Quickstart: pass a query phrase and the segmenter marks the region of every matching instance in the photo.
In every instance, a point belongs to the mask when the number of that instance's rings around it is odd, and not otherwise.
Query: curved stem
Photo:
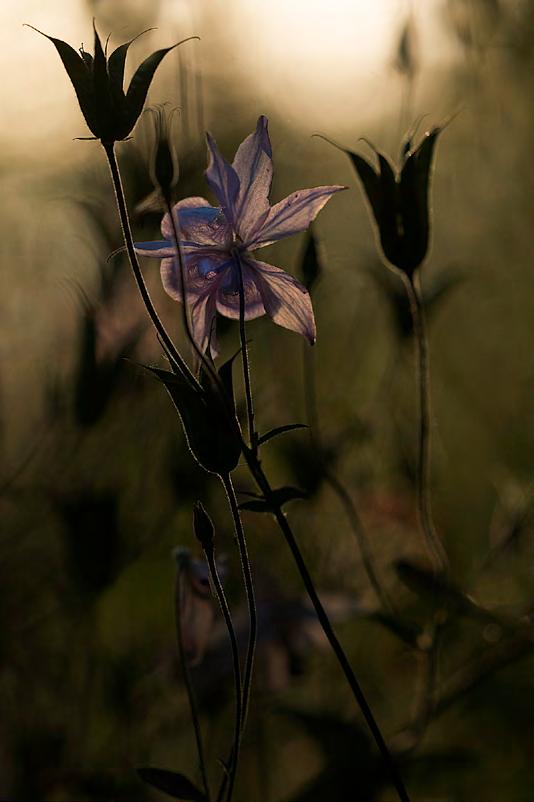
[[[245,389],[248,423],[248,431],[251,451],[256,455],[258,448],[257,438],[254,425],[254,411],[251,384],[247,342],[246,337],[245,310],[245,297],[242,264],[238,251],[236,249],[235,257],[238,267],[239,291],[239,324],[243,371],[243,376]]]
[[[258,460],[249,449],[245,449],[244,454],[246,460],[259,488],[270,505],[292,555],[304,585],[322,628],[341,668],[374,739],[401,802],[410,802],[409,798],[396,765],[368,703],[345,653],[334,631],[327,614],[322,604],[290,526],[285,515],[276,501],[269,483]]]
[[[235,692],[235,717],[234,740],[229,762],[230,768],[223,778],[216,801],[221,802],[224,796],[227,784],[228,783],[227,801],[231,801],[239,757],[241,733],[242,707],[242,693],[238,643],[230,611],[218,572],[213,549],[204,549],[205,556],[208,563],[211,579],[228,632],[230,641],[232,656]]]
[[[420,292],[413,279],[402,273],[403,282],[405,286],[409,301],[417,350],[417,366],[419,397],[419,437],[416,479],[417,485],[417,505],[420,524],[431,557],[436,571],[446,572],[448,565],[448,559],[442,543],[436,531],[433,519],[430,489],[430,402],[429,379],[428,348],[424,316],[421,299]]]
[[[185,378],[196,386],[197,382],[167,332],[153,304],[141,271],[135,250],[122,184],[113,144],[103,143],[111,173],[124,240],[131,268],[144,304],[159,337],[165,348],[181,370]]]
[[[392,601],[379,579],[365,528],[351,494],[333,470],[329,468],[323,456],[323,450],[317,403],[317,398],[313,357],[306,343],[304,343],[304,371],[306,414],[313,444],[319,457],[324,478],[339,499],[344,509],[351,528],[357,542],[365,572],[378,600],[382,607],[390,613],[394,613],[395,609]]]
[[[183,599],[184,590],[182,578],[183,578],[183,567],[179,564],[177,574],[175,596],[176,631],[179,653],[194,730],[202,782],[206,797],[209,802],[210,796],[202,737],[199,720],[198,706],[185,651],[183,637],[182,621]]]
[[[249,619],[249,637],[244,672],[242,694],[243,701],[242,706],[241,729],[243,731],[245,726],[248,712],[257,632],[257,617],[254,588],[246,541],[234,487],[230,475],[220,477],[227,496],[233,519],[236,538],[238,545],[248,605]]]

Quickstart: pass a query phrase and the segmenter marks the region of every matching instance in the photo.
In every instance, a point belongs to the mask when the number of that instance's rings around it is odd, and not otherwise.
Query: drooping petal
[[[222,274],[218,286],[216,299],[217,303],[217,310],[223,315],[232,319],[239,319],[240,313],[239,280],[238,266],[233,260],[231,266]],[[250,320],[265,315],[265,310],[261,295],[255,281],[255,275],[246,262],[242,259],[243,281],[245,308],[244,320]]]
[[[343,186],[335,185],[333,186],[323,186],[296,191],[272,207],[262,227],[254,236],[253,241],[248,243],[248,248],[252,250],[264,246],[281,239],[306,230],[318,213],[335,193],[348,188]]]
[[[209,155],[209,160],[208,167],[205,173],[208,184],[220,203],[223,211],[229,223],[235,228],[236,216],[236,204],[238,197],[240,185],[239,179],[234,169],[221,155],[214,139],[207,132],[207,140]]]
[[[209,291],[198,297],[190,306],[192,334],[194,339],[201,351],[205,352],[209,344],[212,355],[216,356],[218,351],[215,328],[216,308],[216,295]],[[198,359],[196,365],[198,368]]]
[[[269,198],[273,173],[271,145],[268,132],[268,119],[264,116],[260,116],[255,132],[251,134],[242,142],[237,151],[232,165],[239,179],[240,185],[236,206],[236,220],[237,232],[244,242],[248,242],[263,223],[270,209]]]
[[[142,242],[134,243],[135,250],[138,255],[162,259],[170,257],[174,254],[174,248],[171,241],[165,240],[160,240],[162,241]]]
[[[258,289],[266,312],[275,323],[305,336],[312,345],[316,342],[316,328],[312,304],[308,291],[298,280],[284,271],[269,264],[252,259],[248,259],[247,264],[250,270],[254,271],[254,282]]]
[[[227,220],[220,207],[213,207],[202,197],[191,197],[178,202],[173,208],[173,212],[179,224],[179,235],[182,241],[192,244],[222,246],[228,243],[231,237],[231,230]],[[173,242],[173,230],[168,212],[162,219],[161,230],[164,237]]]

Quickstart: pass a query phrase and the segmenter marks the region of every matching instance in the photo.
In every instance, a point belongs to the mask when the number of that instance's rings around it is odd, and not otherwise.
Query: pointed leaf
[[[288,486],[273,490],[271,504],[265,498],[261,499],[244,502],[239,505],[239,509],[254,512],[273,514],[286,503],[292,500],[307,498],[306,494],[301,490],[293,487]]]
[[[124,136],[126,136],[131,132],[141,113],[148,91],[156,70],[163,59],[168,53],[181,44],[192,39],[199,39],[195,36],[183,40],[170,47],[158,50],[146,58],[137,69],[132,78],[126,94],[126,108],[124,122]]]
[[[137,773],[141,780],[174,798],[180,800],[190,800],[193,802],[206,802],[206,795],[201,791],[184,775],[169,770],[150,767],[137,768]]]
[[[47,35],[33,26],[28,26],[45,37],[54,44],[74,88],[81,110],[89,128],[94,133],[98,136],[98,123],[91,74],[84,59],[72,47],[62,40]]]
[[[290,431],[297,429],[308,428],[305,424],[296,423],[294,424],[289,424],[274,428],[263,435],[258,439],[258,445],[260,445],[279,435],[284,433]]]

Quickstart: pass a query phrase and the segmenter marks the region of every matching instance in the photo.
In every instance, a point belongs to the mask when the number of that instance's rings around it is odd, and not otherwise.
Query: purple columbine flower
[[[221,155],[211,135],[207,135],[209,163],[205,173],[208,184],[221,206],[213,207],[202,197],[193,197],[180,201],[172,208],[178,226],[185,267],[186,301],[190,304],[193,335],[199,347],[205,351],[209,341],[214,352],[216,348],[212,329],[217,312],[232,319],[239,319],[239,270],[242,270],[245,301],[245,319],[250,320],[266,314],[277,324],[304,335],[312,345],[316,339],[316,328],[310,295],[301,283],[278,267],[256,260],[251,253],[290,235],[305,231],[333,194],[347,188],[343,186],[323,186],[296,191],[272,207],[269,200],[273,171],[272,156],[267,117],[260,116],[255,132],[241,142],[231,166]],[[136,251],[141,255],[161,259],[161,278],[166,291],[174,300],[182,301],[180,273],[174,245],[171,221],[168,214],[163,217],[161,229],[164,241],[136,243]]]

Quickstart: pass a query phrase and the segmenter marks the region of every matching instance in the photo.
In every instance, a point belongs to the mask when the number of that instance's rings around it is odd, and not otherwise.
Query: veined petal
[[[186,287],[187,301],[191,303],[200,296],[208,292],[216,293],[218,285],[225,270],[230,268],[230,261],[227,254],[221,254],[210,252],[196,252],[190,253],[184,253],[184,278]],[[176,257],[163,259],[160,267],[161,277],[164,289],[173,299],[179,301],[183,301],[180,271],[178,260]]]
[[[216,196],[229,223],[235,228],[236,216],[236,204],[238,197],[240,185],[239,179],[234,169],[221,155],[214,139],[207,132],[207,140],[209,155],[209,160],[208,167],[205,173],[208,184]]]
[[[135,250],[138,255],[162,259],[164,258],[171,257],[174,253],[174,248],[172,242],[165,240],[160,241],[142,242],[134,243]]]
[[[311,300],[308,292],[304,286],[292,276],[279,268],[253,259],[247,259],[247,266],[254,271],[254,281],[258,289],[266,312],[275,323],[305,336],[312,345],[316,340],[316,327]]]
[[[213,207],[202,197],[192,197],[178,202],[173,208],[173,212],[177,220],[180,238],[192,244],[222,246],[228,243],[231,238],[231,230],[227,220],[220,207]],[[162,235],[173,243],[173,232],[170,217],[167,212],[162,221],[161,227]]]
[[[217,310],[223,315],[232,319],[239,319],[240,315],[239,277],[237,263],[232,262],[232,266],[223,275],[218,285],[216,300],[217,300]],[[265,310],[260,293],[255,281],[255,275],[246,262],[242,261],[244,295],[245,301],[245,320],[255,319],[265,314]]]
[[[216,306],[216,299],[214,294],[210,290],[199,297],[192,303],[190,308],[191,316],[191,325],[193,338],[204,354],[209,342],[212,355],[216,357],[218,350],[215,330]],[[196,366],[198,367],[198,359]]]
[[[348,187],[335,185],[333,186],[323,186],[296,191],[272,207],[261,229],[255,234],[252,242],[246,243],[250,250],[265,246],[283,238],[306,230],[318,213],[335,193]]]
[[[269,200],[273,173],[271,145],[268,132],[268,119],[264,116],[260,116],[255,132],[247,137],[241,144],[238,149],[232,165],[239,179],[240,186],[236,204],[236,220],[237,232],[244,242],[249,241],[264,222],[269,212],[270,207]]]

